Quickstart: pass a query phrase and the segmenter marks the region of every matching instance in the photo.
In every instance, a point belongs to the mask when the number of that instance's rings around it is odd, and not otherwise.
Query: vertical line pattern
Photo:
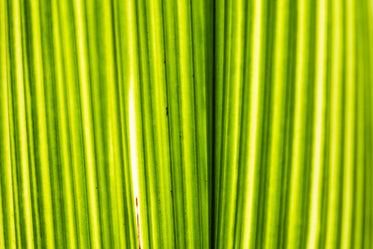
[[[0,0],[0,249],[107,248],[179,249],[282,248],[371,248],[373,244],[373,74],[373,3],[369,0],[279,0],[275,1],[265,0],[50,0]]]
[[[229,1],[216,1],[215,24],[215,94],[214,119],[215,125],[214,166],[215,171],[213,196],[214,210],[214,248],[368,248],[371,244],[371,196],[371,186],[368,182],[371,176],[371,105],[372,77],[368,70],[371,60],[369,55],[372,50],[367,47],[372,28],[371,3],[367,1],[356,1],[322,0],[316,1],[300,0],[295,4],[285,0],[271,1],[246,1],[248,8],[244,16],[245,22],[238,22],[240,12],[231,11],[241,4],[241,0]],[[233,89],[240,86],[230,74],[243,67],[244,83],[242,97],[235,96]],[[234,27],[241,24],[248,32],[240,40],[249,50],[247,56],[233,43],[239,36]],[[235,149],[234,137],[237,121],[233,122],[240,114],[243,118],[237,132],[242,135],[238,144],[239,150]],[[244,58],[243,65],[233,64],[233,60]],[[237,101],[238,109],[230,108],[232,101]],[[232,160],[239,155],[239,161]],[[231,192],[236,187],[237,193]]]

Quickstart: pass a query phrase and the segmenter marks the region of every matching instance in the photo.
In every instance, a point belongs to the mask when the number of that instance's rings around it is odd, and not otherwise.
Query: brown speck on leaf
[[[138,203],[138,199],[137,195],[135,199],[136,211],[136,216],[137,230],[138,244],[138,248],[141,249],[140,231],[139,215]]]

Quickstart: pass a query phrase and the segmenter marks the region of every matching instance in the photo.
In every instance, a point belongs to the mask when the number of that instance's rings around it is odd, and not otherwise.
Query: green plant
[[[0,249],[17,248],[220,248],[373,248],[373,101],[373,48],[373,2],[368,0],[279,0],[275,1],[261,0],[63,0],[0,0]]]

